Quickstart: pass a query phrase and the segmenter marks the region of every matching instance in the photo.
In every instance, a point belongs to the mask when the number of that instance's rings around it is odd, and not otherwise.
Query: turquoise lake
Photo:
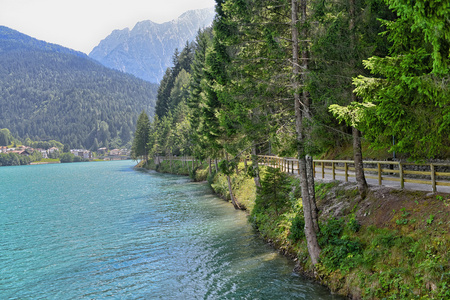
[[[0,167],[0,299],[342,299],[333,295],[325,288],[293,273],[294,264],[263,242],[248,223],[244,212],[234,210],[232,205],[216,197],[205,183],[194,183],[185,177],[133,170],[133,161],[109,162]]]

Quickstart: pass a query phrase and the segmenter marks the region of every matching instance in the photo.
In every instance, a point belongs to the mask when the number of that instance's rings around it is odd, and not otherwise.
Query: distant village
[[[75,157],[79,157],[85,160],[91,160],[95,158],[107,160],[120,159],[124,157],[130,157],[131,151],[127,149],[115,149],[109,150],[105,148],[99,148],[95,153],[89,150],[81,149],[71,149],[70,151]],[[52,158],[57,158],[58,154],[61,153],[60,149],[56,147],[52,147],[48,149],[37,149],[27,146],[23,146],[14,147],[0,146],[0,153],[15,153],[19,155],[29,156],[36,151],[40,153],[43,159]]]

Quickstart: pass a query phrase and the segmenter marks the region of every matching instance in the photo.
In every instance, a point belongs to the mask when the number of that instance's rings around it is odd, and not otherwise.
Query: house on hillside
[[[102,147],[102,148],[97,149],[97,153],[99,154],[103,154],[101,155],[106,154],[107,154],[107,148],[106,147]]]
[[[92,157],[92,152],[88,150],[80,149],[71,149],[70,151],[73,155],[84,158],[85,159],[91,159]]]
[[[48,154],[47,150],[41,149],[37,149],[37,152],[38,150],[40,154],[41,152],[42,158],[46,159],[47,157],[48,159]]]
[[[0,146],[0,153],[6,153],[8,148],[9,147],[4,146]]]
[[[110,151],[110,155],[112,156],[116,156],[120,155],[120,150],[118,149],[114,149]]]
[[[14,153],[20,155],[28,156],[32,154],[32,152],[27,149],[19,149],[17,150],[9,151],[9,153]]]
[[[25,150],[20,150],[20,153],[18,154],[28,156],[32,154],[33,150],[32,152],[31,149],[23,149]]]
[[[53,153],[57,151],[58,151],[60,150],[56,147],[52,147],[48,149],[48,153]]]

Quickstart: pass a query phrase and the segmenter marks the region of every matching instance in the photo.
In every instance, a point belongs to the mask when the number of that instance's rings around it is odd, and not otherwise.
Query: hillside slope
[[[106,68],[83,54],[63,47],[36,40],[6,27],[0,27],[0,99],[0,128],[8,128],[14,136],[22,138],[29,137],[35,140],[46,139],[55,139],[74,147],[90,148],[96,138],[99,146],[124,145],[130,142],[138,115],[143,109],[153,116],[157,86],[126,74]]]

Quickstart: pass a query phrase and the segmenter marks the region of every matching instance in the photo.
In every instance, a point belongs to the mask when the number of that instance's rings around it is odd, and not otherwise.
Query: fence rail
[[[378,185],[382,185],[384,181],[399,182],[400,188],[404,188],[406,183],[412,183],[430,185],[434,194],[437,190],[437,186],[445,186],[450,187],[450,163],[409,163],[393,161],[363,161],[365,176],[368,179],[377,179]],[[314,177],[318,177],[325,178],[325,175],[331,175],[332,180],[337,180],[338,176],[348,182],[350,177],[355,177],[355,165],[354,161],[348,160],[313,160],[314,168]],[[299,174],[299,161],[295,158],[285,158],[274,156],[258,155],[258,162],[265,165],[275,167],[287,173],[294,174]],[[177,157],[172,156],[168,157],[159,157],[159,161],[168,160],[197,161],[194,157],[181,156]],[[240,161],[249,160],[249,157],[243,157]]]
[[[382,185],[383,181],[388,181],[399,182],[402,189],[405,183],[413,183],[431,185],[433,193],[437,191],[437,186],[450,186],[450,171],[450,164],[436,163],[410,163],[391,161],[363,161],[365,177],[370,179],[374,179],[378,181],[378,185]],[[314,160],[314,177],[320,176],[325,179],[325,175],[330,175],[334,181],[338,177],[344,177],[346,183],[350,177],[355,177],[355,172],[354,161],[348,160]],[[297,159],[293,158],[283,158],[272,156],[259,156],[260,160],[263,164],[279,168],[284,171],[292,174],[299,173],[299,163]],[[446,171],[436,171],[443,168]],[[413,169],[427,169],[426,171]]]

